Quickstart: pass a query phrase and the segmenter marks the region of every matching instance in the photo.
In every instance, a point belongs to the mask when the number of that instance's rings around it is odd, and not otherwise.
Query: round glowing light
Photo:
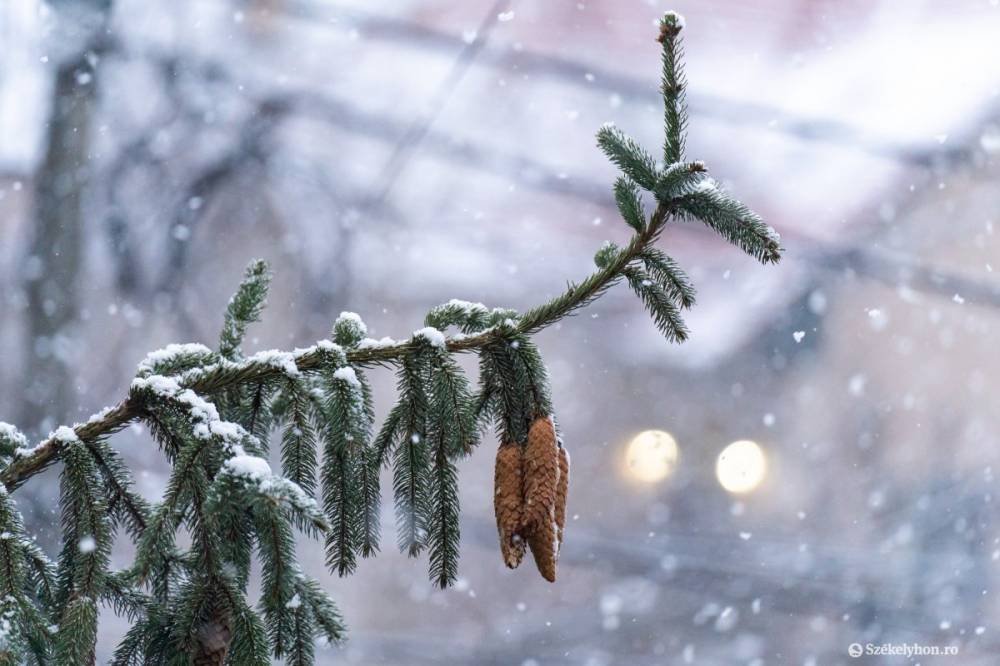
[[[661,430],[647,430],[637,434],[630,442],[627,447],[625,459],[627,470],[633,477],[642,482],[651,483],[663,480],[673,472],[677,464],[679,453],[677,443],[669,433]]]
[[[719,454],[716,465],[716,471],[717,479],[724,489],[732,493],[748,493],[757,488],[763,481],[767,473],[767,462],[765,454],[759,445],[749,440],[739,440],[730,444]]]

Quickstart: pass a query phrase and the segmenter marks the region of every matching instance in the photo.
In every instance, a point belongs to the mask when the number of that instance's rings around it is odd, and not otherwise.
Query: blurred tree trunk
[[[30,430],[43,430],[66,419],[73,401],[74,383],[70,364],[72,328],[78,317],[83,247],[83,204],[92,173],[89,148],[96,86],[97,40],[104,38],[110,7],[110,0],[79,0],[53,3],[59,16],[75,34],[79,46],[59,62],[53,88],[50,118],[47,126],[45,156],[35,177],[34,222],[23,273],[24,287],[28,302],[25,343],[25,375],[21,422]]]

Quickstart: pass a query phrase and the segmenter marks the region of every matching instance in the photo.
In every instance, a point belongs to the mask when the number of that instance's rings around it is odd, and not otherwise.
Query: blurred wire
[[[774,106],[738,100],[689,90],[688,101],[692,114],[722,120],[730,124],[751,125],[790,135],[802,140],[829,143],[841,147],[848,144],[870,154],[918,166],[937,166],[965,159],[969,151],[960,146],[915,147],[888,141],[840,121],[825,119],[805,119]],[[585,64],[556,56],[506,47],[486,48],[479,60],[484,64],[497,68],[545,76],[580,86],[586,79],[588,87],[659,105],[662,101],[658,91],[646,81],[593,64]],[[314,21],[319,25],[330,24],[329,13],[353,23],[367,37],[410,44],[429,50],[452,50],[463,43],[461,37],[410,21],[389,17],[371,12],[297,0],[286,5],[286,18]]]
[[[498,21],[502,8],[511,4],[511,0],[495,0],[482,20],[472,40],[467,42],[458,41],[453,46],[462,45],[448,74],[431,96],[426,112],[421,116],[416,118],[394,147],[388,160],[383,167],[379,181],[371,198],[371,205],[380,206],[390,194],[400,175],[448,101],[468,71],[471,65],[483,50]]]

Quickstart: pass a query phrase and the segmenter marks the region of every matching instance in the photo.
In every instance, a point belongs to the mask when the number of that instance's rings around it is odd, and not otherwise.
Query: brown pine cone
[[[558,450],[559,456],[559,471],[560,471],[555,504],[554,515],[557,528],[557,535],[558,547],[560,550],[562,544],[566,518],[566,510],[569,482],[570,461],[568,452],[561,443]]]
[[[554,511],[550,510],[549,519],[534,525],[527,535],[528,542],[537,567],[543,578],[550,582],[555,582],[557,565],[558,545],[557,527],[553,515]]]
[[[538,417],[529,430],[528,443],[524,453],[524,501],[522,517],[522,532],[531,533],[537,527],[554,520],[554,510],[559,480],[559,457],[554,426],[551,417]]]
[[[495,493],[494,500],[497,525],[502,557],[508,568],[516,568],[522,560],[525,552],[525,543],[519,532],[521,528],[523,495],[522,450],[517,444],[505,443],[498,448],[495,465]]]

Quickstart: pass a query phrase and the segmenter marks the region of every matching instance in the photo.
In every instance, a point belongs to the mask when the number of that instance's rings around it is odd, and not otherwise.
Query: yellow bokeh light
[[[677,464],[679,453],[677,443],[669,433],[661,430],[647,430],[637,434],[629,443],[626,452],[625,460],[628,473],[638,480],[647,483],[651,483],[663,480],[673,472]]]
[[[732,493],[747,493],[754,490],[762,483],[767,473],[767,462],[765,454],[759,445],[749,440],[739,440],[730,444],[719,454],[716,465],[716,474],[719,482],[724,489]]]

